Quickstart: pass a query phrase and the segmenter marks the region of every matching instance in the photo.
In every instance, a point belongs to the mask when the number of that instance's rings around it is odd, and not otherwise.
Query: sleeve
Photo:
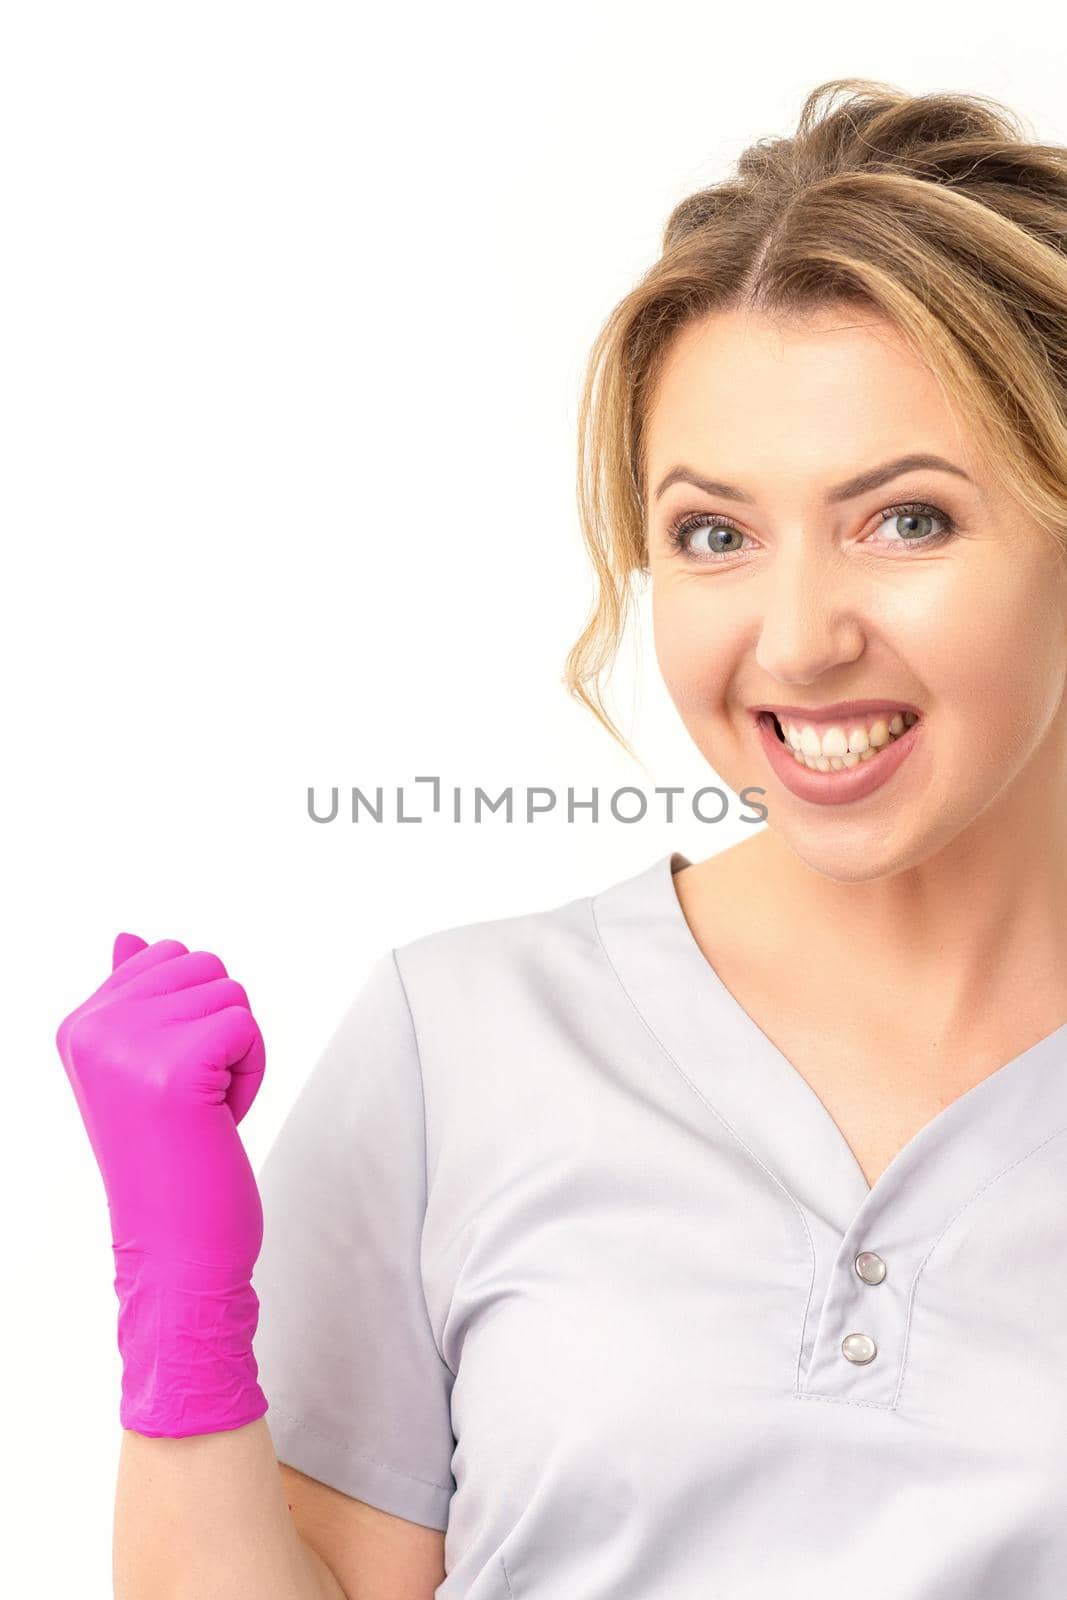
[[[279,1460],[357,1499],[413,1521],[445,1531],[454,1482],[451,1463],[454,1446],[450,1409],[453,1374],[438,1352],[423,1291],[419,1253],[427,1195],[424,1104],[416,1037],[394,950],[377,959],[299,1092],[257,1176],[264,1214],[263,1243],[252,1280],[261,1305],[254,1345],[260,1383],[268,1400],[267,1422]]]

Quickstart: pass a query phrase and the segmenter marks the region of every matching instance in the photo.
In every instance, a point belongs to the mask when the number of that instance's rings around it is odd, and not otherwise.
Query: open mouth
[[[773,712],[760,712],[759,721],[772,728],[777,738],[791,752],[798,764],[819,772],[843,770],[874,760],[908,732],[920,719],[914,712],[899,710],[856,716],[843,723],[818,730],[810,724],[787,721],[784,725]]]

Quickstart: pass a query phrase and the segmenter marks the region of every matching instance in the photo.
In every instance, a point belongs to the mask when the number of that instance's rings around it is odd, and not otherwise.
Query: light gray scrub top
[[[555,908],[431,932],[378,958],[302,1089],[260,1173],[266,1241],[252,1281],[261,1302],[255,1347],[278,1459],[370,1505],[446,1532],[443,1598],[490,1600],[1065,1600],[1067,1565],[1067,1024],[943,1108],[899,1153],[872,1188],[822,1101],[725,988],[691,936],[672,882],[688,859],[676,851],[620,883]]]

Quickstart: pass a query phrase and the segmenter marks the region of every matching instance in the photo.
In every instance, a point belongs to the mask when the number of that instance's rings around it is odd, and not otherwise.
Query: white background
[[[629,760],[563,689],[559,675],[593,593],[574,508],[574,436],[579,380],[589,346],[608,311],[654,260],[669,209],[689,191],[723,176],[746,143],[792,132],[805,93],[831,76],[871,76],[911,90],[963,89],[1002,97],[1047,141],[1067,139],[1062,70],[1067,26],[1033,3],[960,12],[946,5],[729,7],[705,3],[501,5],[51,4],[8,6],[0,31],[0,214],[4,718],[3,929],[5,1095],[2,1135],[6,1501],[1,1587],[21,1597],[108,1597],[120,1374],[109,1223],[103,1186],[52,1038],[59,1020],[105,978],[119,929],[217,951],[248,990],[268,1043],[268,1075],[241,1132],[256,1167],[364,971],[381,951],[436,928],[559,904],[635,873],[673,848],[700,860],[752,832],[734,796],[727,823],[666,822],[653,785],[713,783],[659,683],[644,604],[612,701],[648,770]],[[601,796],[602,820],[487,816],[481,824],[428,814],[421,774],[463,794],[539,785]],[[421,824],[309,821],[308,785],[403,789]],[[612,790],[632,783],[650,796],[647,819],[626,825],[606,812]]]

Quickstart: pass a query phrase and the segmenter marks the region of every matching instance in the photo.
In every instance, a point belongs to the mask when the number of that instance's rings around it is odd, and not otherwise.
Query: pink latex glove
[[[263,1040],[242,986],[228,977],[219,957],[167,939],[151,944],[121,932],[114,942],[113,971],[94,993],[62,1021],[55,1037],[103,1178],[109,1204],[119,1306],[118,1343],[123,1365],[120,1419],[123,1427],[154,1437],[180,1437],[237,1428],[263,1415],[267,1409],[252,1348],[260,1306],[250,1280],[262,1244],[263,1218],[258,1188],[237,1128],[257,1093],[266,1066]]]

